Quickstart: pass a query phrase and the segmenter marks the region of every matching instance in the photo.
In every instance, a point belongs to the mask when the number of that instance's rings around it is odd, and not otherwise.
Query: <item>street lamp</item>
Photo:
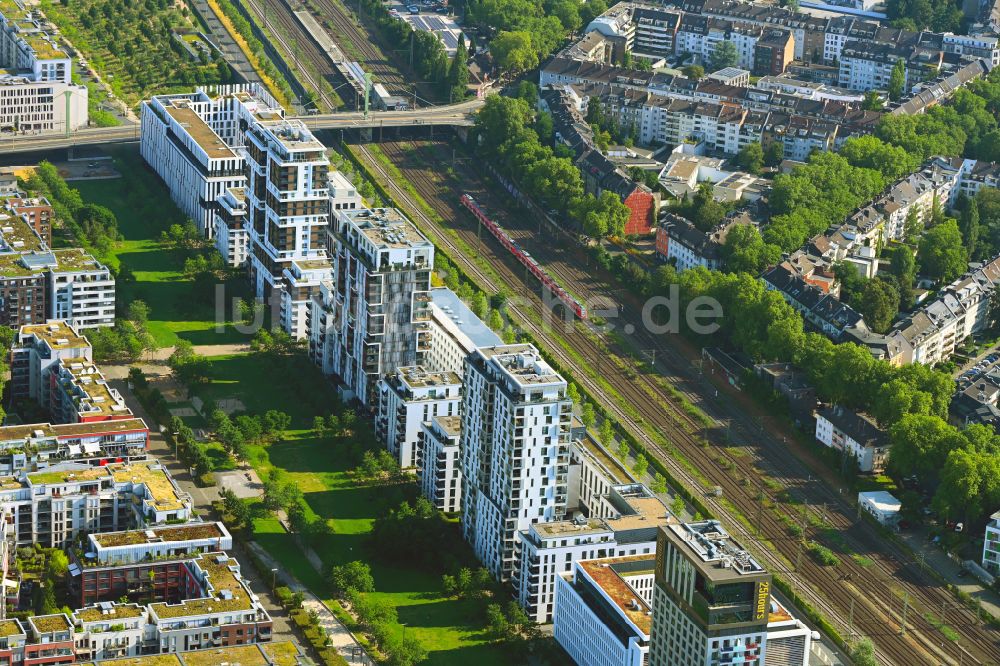
[[[272,586],[271,591],[272,595],[273,595],[275,591],[276,581],[276,574],[278,570],[277,568],[271,568],[272,578]]]

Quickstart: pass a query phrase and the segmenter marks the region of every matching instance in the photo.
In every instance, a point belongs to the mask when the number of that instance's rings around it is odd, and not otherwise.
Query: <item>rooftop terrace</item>
[[[39,423],[0,427],[0,449],[4,443],[14,442],[19,443],[28,438],[38,439],[49,438],[71,439],[78,436],[83,437],[106,433],[117,433],[146,430],[146,423],[141,419],[135,418],[110,421],[62,424]]]
[[[73,616],[80,621],[85,623],[101,621],[105,621],[110,622],[116,620],[132,619],[144,617],[146,613],[145,608],[135,604],[109,604],[99,604],[82,608],[74,611]]]
[[[627,576],[653,572],[655,559],[651,554],[580,561],[579,565],[601,590],[611,598],[617,607],[617,610],[625,616],[648,637],[651,630],[652,620],[652,609],[631,586],[627,581]]]
[[[247,645],[188,652],[183,653],[182,658],[186,666],[219,666],[224,663],[242,666],[268,666],[268,660],[256,645]]]
[[[131,530],[90,535],[92,539],[101,547],[115,547],[131,545],[210,539],[220,539],[226,536],[215,521],[207,523],[192,523],[169,527],[163,527],[140,530]]]
[[[26,635],[26,631],[17,620],[10,619],[0,621],[0,638],[5,638],[18,635]]]
[[[410,367],[399,368],[399,375],[404,384],[412,388],[424,388],[442,386],[452,386],[461,384],[461,378],[454,372],[448,371],[432,372],[428,371],[422,366],[408,366]]]
[[[177,654],[158,654],[103,661],[99,662],[102,666],[183,666]]]
[[[766,573],[764,569],[744,548],[734,541],[718,520],[705,520],[699,522],[667,524],[666,528],[686,549],[689,557],[693,562],[703,564],[700,568],[704,574],[713,580],[721,580],[737,578],[741,576]]]
[[[52,468],[27,474],[27,478],[32,485],[50,485],[64,483],[83,483],[97,480],[109,476],[108,467],[95,467],[79,464],[69,463],[57,465]]]
[[[20,253],[35,251],[46,249],[42,240],[34,229],[22,218],[6,212],[0,212],[0,236],[2,236],[3,244],[8,251]]]
[[[236,565],[236,561],[223,553],[214,552],[201,554],[194,562],[206,575],[208,584],[211,588],[211,596],[187,600],[177,604],[156,603],[151,605],[150,609],[158,618],[169,619],[229,612],[248,611],[253,609],[253,604],[236,573],[229,568]]]
[[[64,321],[58,320],[42,324],[22,326],[20,330],[21,335],[33,335],[37,338],[44,341],[53,349],[58,350],[89,347],[90,343],[87,338],[76,333],[73,328]]]
[[[168,511],[180,509],[184,506],[166,470],[156,462],[142,462],[129,464],[116,464],[108,466],[112,473],[116,482],[121,483],[143,484],[149,492],[150,500],[155,509],[159,511]]]
[[[64,631],[71,631],[72,625],[68,618],[63,614],[53,614],[49,615],[36,616],[28,618],[28,622],[36,628],[38,632],[43,634]]]
[[[94,413],[107,416],[124,414],[130,412],[117,392],[112,392],[103,375],[97,366],[89,363],[73,362],[63,366],[69,374],[72,379],[63,375],[66,388],[75,387],[82,395],[76,392],[70,393],[75,405],[81,412]]]
[[[78,248],[71,248],[67,249],[60,249],[52,251],[56,258],[58,265],[55,272],[65,272],[95,270],[106,270],[106,267],[97,260],[94,256],[82,249]]]

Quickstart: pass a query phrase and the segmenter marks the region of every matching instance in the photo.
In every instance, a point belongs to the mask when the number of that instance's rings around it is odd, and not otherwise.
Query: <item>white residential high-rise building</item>
[[[992,514],[989,521],[986,526],[985,531],[982,561],[982,566],[990,573],[994,575],[1000,574],[1000,510]]]
[[[278,120],[252,123],[246,131],[247,197],[248,213],[247,226],[250,243],[248,262],[250,279],[258,298],[267,299],[275,289],[292,288],[282,282],[291,262],[325,259],[329,204],[328,178],[329,164],[325,146],[314,137],[301,121]]]
[[[328,190],[330,199],[329,208],[331,219],[331,229],[333,220],[339,210],[353,210],[365,208],[364,201],[352,183],[340,171],[330,170],[329,175]]]
[[[323,371],[341,379],[343,395],[354,395],[365,405],[373,405],[377,398],[376,383],[379,378],[402,367],[421,365],[423,356],[429,348],[429,287],[435,247],[399,210],[383,209],[339,210],[331,239],[334,279],[321,284],[312,298],[310,354]]]
[[[427,422],[423,422],[418,437],[418,482],[425,497],[441,511],[453,513],[460,511],[461,493],[460,444],[461,420],[459,416],[438,416]]]
[[[282,329],[298,341],[309,336],[308,324],[312,303],[312,295],[318,292],[322,283],[332,278],[332,267],[330,261],[325,258],[293,260],[284,270],[283,277],[284,286],[281,292],[279,315]]]
[[[534,523],[561,520],[566,513],[572,403],[566,394],[567,382],[546,363],[533,345],[521,344],[478,349],[467,358],[462,413],[461,451],[462,485],[462,532],[483,564],[495,577],[504,580],[511,578],[517,566],[517,536]]]
[[[169,189],[173,200],[187,217],[193,220],[202,234],[211,239],[215,231],[215,211],[219,197],[232,188],[246,188],[247,180],[243,146],[245,139],[244,129],[264,119],[281,119],[283,112],[279,105],[259,86],[228,88],[216,96],[201,88],[193,93],[155,96],[142,104],[140,152],[145,160],[157,173]]]
[[[747,666],[765,665],[767,628],[770,608],[771,576],[747,551],[734,541],[718,521],[707,520],[693,523],[671,523],[660,527],[654,576],[653,619],[648,662],[650,666],[720,666],[737,663]]]
[[[455,372],[430,372],[421,366],[402,367],[378,381],[378,405],[375,427],[376,434],[396,458],[402,468],[416,467],[419,456],[419,437],[422,425],[436,417],[457,416],[460,408],[462,380]]]

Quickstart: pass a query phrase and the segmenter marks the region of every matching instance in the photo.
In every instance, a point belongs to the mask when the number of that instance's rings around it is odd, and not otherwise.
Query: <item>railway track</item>
[[[413,104],[413,84],[393,63],[391,59],[375,43],[376,37],[338,0],[307,0],[306,4],[329,31],[331,35],[348,58],[358,57],[365,70],[373,75],[375,82],[383,84],[391,94],[409,96]],[[349,41],[350,45],[339,43],[345,39]]]
[[[627,377],[612,364],[599,365],[608,350],[578,325],[562,333],[568,344],[598,367],[635,411],[627,414],[596,380],[580,372],[577,381],[604,404],[675,476],[697,490],[705,485],[646,431],[654,427],[690,461],[710,461],[700,471],[710,484],[721,486],[725,500],[708,497],[705,502],[719,515],[731,514],[726,499],[745,516],[756,517],[754,530],[740,523],[730,523],[731,530],[747,543],[759,538],[770,542],[780,555],[768,549],[757,550],[772,571],[783,574],[802,595],[842,629],[843,635],[867,635],[875,641],[881,661],[898,664],[936,663],[998,663],[997,632],[980,626],[971,611],[955,606],[952,597],[893,544],[885,545],[871,527],[855,519],[852,507],[826,485],[812,481],[808,468],[743,413],[729,413],[722,402],[704,400],[705,386],[685,355],[638,329],[632,335],[639,348],[656,349],[655,373]],[[607,289],[598,269],[583,269],[579,254],[549,241],[539,242],[538,226],[498,214],[506,205],[467,177],[459,189],[443,184],[423,166],[406,166],[411,153],[398,144],[385,144],[383,148],[421,195],[446,219],[457,221],[456,230],[470,247],[477,247],[476,227],[458,205],[458,195],[467,189],[487,206],[519,243],[526,243],[531,253],[575,293],[587,299]],[[495,290],[524,282],[516,263],[501,254],[491,237],[482,239],[488,260],[504,284],[498,284],[413,205],[410,210],[426,233],[482,284]],[[829,541],[830,530],[839,537],[843,550],[863,555],[871,563],[863,564],[845,555],[837,568],[820,567],[802,552],[802,539],[790,536],[789,527],[771,507],[784,504],[785,492],[805,503],[801,519],[805,538]],[[676,406],[655,379],[661,373],[715,420],[724,422],[733,436],[732,447],[712,446],[705,448],[697,435],[703,426]],[[542,341],[549,337],[518,305],[511,312],[520,325]],[[404,202],[409,200],[362,145],[359,149],[376,172],[381,172],[395,198]],[[927,618],[939,619],[963,635],[958,643],[947,640]],[[555,344],[548,351],[569,368],[577,365],[569,353]],[[434,165],[441,155],[421,148],[420,159]],[[781,481],[776,488],[755,481],[765,475]],[[906,636],[900,635],[904,611],[907,615]],[[717,426],[712,434],[717,441],[723,430]]]
[[[284,0],[245,0],[246,6],[254,16],[257,23],[263,26],[278,43],[276,47],[283,51],[290,66],[296,68],[296,76],[314,90],[324,104],[332,110],[338,107],[335,98],[329,97],[320,81],[325,81],[329,86],[336,88],[339,81],[336,71],[323,52],[292,13],[293,7]]]

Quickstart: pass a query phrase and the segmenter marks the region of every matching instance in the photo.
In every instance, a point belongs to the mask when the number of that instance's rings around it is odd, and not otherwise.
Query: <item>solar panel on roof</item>
[[[457,49],[458,43],[457,39],[453,33],[447,32],[442,32],[438,35],[442,38],[446,49]]]

